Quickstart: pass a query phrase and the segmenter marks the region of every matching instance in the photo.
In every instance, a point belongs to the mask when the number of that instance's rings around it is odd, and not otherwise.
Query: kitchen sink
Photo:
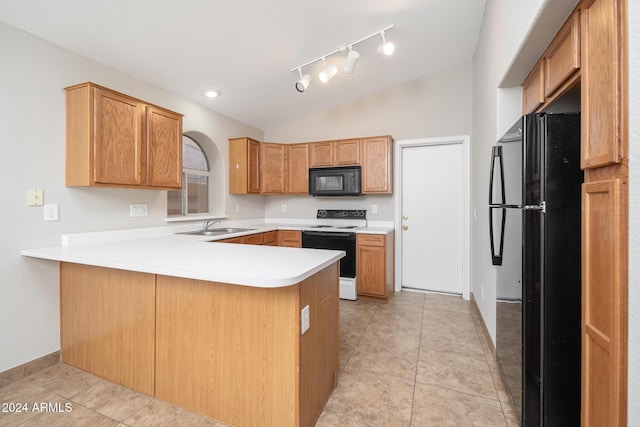
[[[249,228],[227,227],[218,228],[203,230],[191,231],[187,232],[175,233],[178,234],[192,235],[209,236],[217,236],[221,235],[256,230],[253,228]]]

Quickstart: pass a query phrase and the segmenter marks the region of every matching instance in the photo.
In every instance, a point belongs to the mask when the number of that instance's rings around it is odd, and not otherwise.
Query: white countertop
[[[198,229],[194,224],[178,226],[62,235],[62,246],[21,250],[23,256],[156,274],[258,287],[283,287],[298,283],[346,256],[342,251],[219,243],[216,240],[281,229],[298,230],[308,226],[309,222],[266,222],[262,223],[222,224],[217,226],[234,226],[251,228],[255,230],[216,236],[181,235],[174,232]],[[393,226],[383,224],[358,230],[359,233],[387,234],[393,230]]]

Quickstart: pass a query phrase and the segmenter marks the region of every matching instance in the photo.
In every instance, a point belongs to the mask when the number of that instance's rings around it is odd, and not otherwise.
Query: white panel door
[[[401,284],[403,288],[408,288],[462,294],[463,283],[463,146],[459,142],[454,144],[411,146],[402,148],[402,199],[401,204],[402,216],[401,243],[402,257]]]

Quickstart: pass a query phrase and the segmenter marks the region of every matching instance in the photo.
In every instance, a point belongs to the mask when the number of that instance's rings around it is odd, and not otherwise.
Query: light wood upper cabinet
[[[342,140],[336,141],[335,146],[335,165],[338,166],[357,165],[360,164],[360,139],[348,139],[346,140]]]
[[[287,165],[286,160],[287,146],[284,144],[270,143],[260,143],[260,168],[261,172],[260,187],[260,193],[265,194],[284,194],[286,189],[286,177]]]
[[[627,115],[625,97],[627,90],[627,82],[624,76],[626,71],[626,51],[623,41],[626,37],[626,23],[623,18],[626,14],[624,0],[592,0],[584,3],[581,13],[582,19],[582,90],[581,94],[582,126],[581,144],[582,150],[582,168],[587,169],[621,162],[626,155],[625,136]]]
[[[182,178],[182,115],[153,105],[91,83],[86,83],[66,88],[66,172],[65,181],[67,186],[94,186],[148,188],[181,188]]]
[[[580,16],[577,10],[569,18],[560,30],[549,46],[544,57],[544,96],[549,97],[580,68]]]
[[[329,167],[334,165],[334,147],[335,141],[326,141],[322,142],[317,142],[309,143],[309,167]]]
[[[147,122],[148,148],[148,184],[154,187],[160,187],[177,188],[181,187],[182,173],[182,144],[176,144],[175,141],[182,141],[182,132],[181,117],[162,109],[151,106],[146,106]]]
[[[287,194],[309,194],[308,183],[309,155],[309,148],[308,144],[291,144],[286,146],[287,148],[287,168],[286,191]]]
[[[544,94],[544,69],[542,66],[543,62],[541,61],[535,66],[522,84],[523,90],[523,113],[526,114],[533,112],[544,103],[545,99]]]
[[[383,137],[366,138],[361,140],[361,166],[362,164],[361,189],[363,194],[391,194],[393,190],[392,176],[393,176],[392,160],[393,146],[392,147],[393,139],[389,136],[381,136]]]
[[[249,138],[235,138],[229,140],[229,194],[256,194],[260,192],[260,174],[259,161],[260,155],[259,146],[259,142]]]
[[[360,139],[346,139],[335,141],[326,141],[309,143],[309,168],[326,167],[356,165],[360,164]]]

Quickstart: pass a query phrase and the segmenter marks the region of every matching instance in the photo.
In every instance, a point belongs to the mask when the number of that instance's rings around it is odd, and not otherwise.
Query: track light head
[[[334,64],[328,66],[321,71],[319,75],[319,80],[324,83],[326,83],[327,82],[337,74],[337,66]]]
[[[354,71],[358,61],[360,57],[360,55],[357,51],[353,50],[350,46],[346,62],[344,67],[344,71],[349,74],[352,74]]]
[[[302,93],[306,90],[309,85],[311,81],[311,77],[309,74],[305,74],[303,77],[302,73],[301,68],[298,69],[300,75],[300,79],[296,82],[295,86],[298,91]]]
[[[388,56],[392,54],[395,50],[395,46],[393,42],[388,42],[386,41],[384,32],[383,30],[380,34],[382,38],[382,43],[378,48],[378,53],[383,54]]]

